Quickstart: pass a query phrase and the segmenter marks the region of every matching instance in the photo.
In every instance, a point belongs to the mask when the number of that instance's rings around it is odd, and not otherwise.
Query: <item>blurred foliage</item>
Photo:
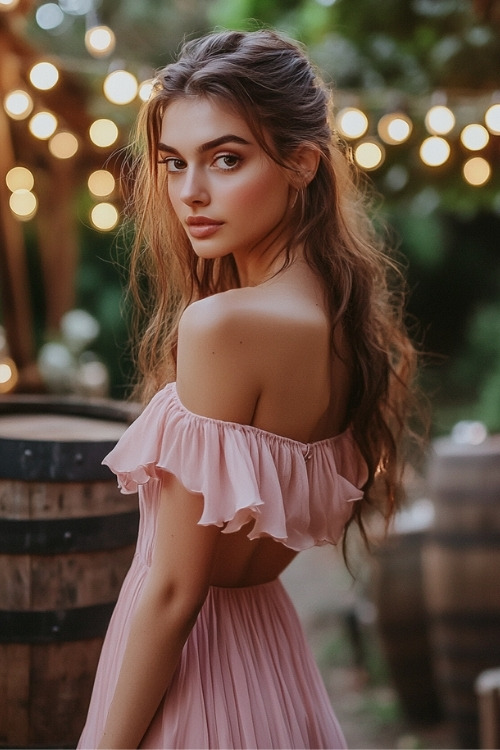
[[[434,353],[423,379],[436,407],[435,432],[446,430],[459,418],[482,418],[492,430],[500,430],[500,263],[498,238],[500,227],[500,176],[498,168],[486,187],[469,187],[461,177],[462,149],[456,140],[452,145],[452,157],[442,169],[426,169],[418,158],[418,140],[422,138],[424,113],[436,91],[460,98],[466,110],[481,93],[486,99],[500,88],[500,36],[497,29],[477,17],[469,0],[261,0],[103,0],[97,6],[100,20],[114,29],[118,40],[113,65],[125,64],[143,77],[169,62],[184,37],[195,37],[216,26],[247,29],[270,25],[302,41],[327,80],[333,83],[339,104],[349,94],[365,104],[375,119],[390,108],[410,109],[416,126],[412,138],[404,145],[388,148],[385,165],[370,176],[380,197],[378,214],[394,228],[397,245],[407,261],[410,292],[409,312],[421,322],[426,350]],[[124,355],[125,325],[120,310],[121,288],[116,269],[111,263],[113,239],[82,226],[82,260],[78,288],[80,303],[99,318],[103,329],[101,346],[110,364]],[[28,35],[41,47],[62,56],[68,67],[82,72],[94,94],[90,106],[101,116],[107,106],[97,89],[110,61],[91,61],[83,48],[84,22],[81,18],[69,19],[63,33],[49,34],[28,23]],[[126,377],[113,363],[114,395],[121,395]],[[500,136],[493,137],[488,153],[498,164]],[[131,121],[134,110],[132,106],[121,110],[123,122]]]

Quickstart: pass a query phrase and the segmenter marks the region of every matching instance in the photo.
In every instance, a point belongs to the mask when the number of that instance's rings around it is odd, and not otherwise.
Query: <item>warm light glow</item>
[[[481,157],[473,157],[465,162],[463,169],[463,174],[466,181],[473,186],[480,186],[486,183],[489,179],[491,175],[491,167],[487,160]]]
[[[96,170],[88,177],[88,188],[93,195],[97,197],[106,197],[112,194],[115,188],[115,177],[107,170]]]
[[[0,11],[8,11],[13,9],[18,5],[19,1],[20,0],[0,0]]]
[[[30,119],[29,126],[30,132],[36,137],[42,140],[46,140],[52,136],[56,130],[58,125],[57,118],[52,113],[45,111],[36,114]]]
[[[392,113],[383,116],[380,120],[377,127],[379,135],[383,141],[389,144],[394,145],[405,142],[411,134],[413,125],[409,117],[401,113]]]
[[[89,133],[91,141],[97,146],[103,148],[111,146],[112,144],[116,142],[119,133],[118,128],[114,122],[108,119],[98,119],[90,126]]]
[[[473,123],[475,124],[470,124],[463,128],[460,135],[460,139],[463,145],[468,149],[474,151],[480,150],[486,146],[489,140],[489,134],[486,128],[479,124]]]
[[[2,356],[0,358],[0,394],[5,394],[12,390],[16,385],[18,381],[18,371],[15,362],[10,357]]]
[[[109,203],[103,202],[95,205],[92,210],[90,218],[94,227],[102,231],[110,231],[117,225],[119,217],[118,212],[115,206]]]
[[[437,105],[430,108],[425,117],[425,124],[429,132],[436,135],[446,135],[452,130],[455,125],[455,117],[452,111],[447,107],[443,105]]]
[[[5,178],[7,186],[11,192],[22,189],[30,191],[34,185],[34,176],[30,170],[21,166],[17,166],[9,170]]]
[[[440,166],[448,160],[450,153],[450,145],[446,140],[437,136],[431,136],[423,141],[420,148],[420,158],[426,165],[435,167]]]
[[[500,134],[500,104],[494,104],[486,111],[485,116],[485,121],[488,128],[491,133],[496,135]]]
[[[153,90],[154,82],[151,78],[141,83],[139,87],[138,94],[139,98],[144,102],[148,101],[150,97]]]
[[[383,162],[385,155],[381,145],[373,141],[366,141],[361,143],[355,148],[354,155],[355,162],[362,168],[366,170],[373,170],[378,168]]]
[[[9,200],[10,207],[15,216],[21,220],[27,221],[34,217],[36,213],[38,205],[38,202],[35,195],[31,191],[24,189],[20,189],[13,192]]]
[[[48,90],[54,87],[59,78],[59,72],[55,65],[49,62],[40,62],[32,67],[29,74],[30,81],[34,87],[40,90]]]
[[[339,130],[345,137],[354,139],[362,136],[366,133],[368,126],[368,120],[365,114],[360,109],[349,107],[343,109],[338,113],[337,120],[337,125]]]
[[[105,80],[103,86],[104,93],[107,99],[112,103],[122,105],[127,104],[133,101],[137,95],[138,91],[138,82],[134,75],[125,70],[116,70],[108,75]]]
[[[109,27],[103,25],[93,27],[88,30],[85,35],[85,45],[89,54],[95,57],[104,57],[112,53],[115,47],[116,40],[114,33]]]
[[[22,90],[14,90],[6,95],[4,99],[4,109],[11,118],[17,120],[22,120],[29,116],[33,108],[33,101],[30,95],[26,92]]]
[[[66,159],[70,158],[76,154],[79,146],[77,138],[72,133],[65,131],[60,131],[51,138],[49,142],[49,150],[54,157],[61,159]]]
[[[64,14],[60,6],[55,3],[45,3],[37,8],[35,18],[39,27],[45,30],[53,30],[62,24],[64,20]]]

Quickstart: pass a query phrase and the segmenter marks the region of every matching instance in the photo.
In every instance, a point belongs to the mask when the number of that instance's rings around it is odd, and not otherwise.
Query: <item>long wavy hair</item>
[[[304,249],[306,260],[322,282],[331,323],[333,359],[335,326],[341,322],[352,352],[353,372],[349,416],[354,435],[368,468],[364,502],[356,503],[352,520],[357,521],[366,540],[363,519],[370,506],[376,506],[388,520],[399,506],[401,482],[401,467],[413,394],[412,385],[417,355],[404,325],[404,283],[398,264],[389,256],[373,225],[359,177],[346,148],[335,132],[331,94],[299,45],[268,29],[250,32],[222,31],[185,43],[178,60],[159,71],[151,97],[140,112],[129,161],[130,215],[135,229],[131,260],[130,289],[137,318],[136,356],[140,379],[134,394],[145,401],[175,375],[178,320],[190,302],[240,285],[232,256],[214,260],[198,259],[168,200],[166,169],[158,169],[158,148],[163,116],[170,102],[186,97],[207,97],[243,117],[266,153],[292,178],[295,167],[290,159],[298,147],[307,144],[318,150],[321,159],[315,177],[300,193],[291,221],[290,234]]]

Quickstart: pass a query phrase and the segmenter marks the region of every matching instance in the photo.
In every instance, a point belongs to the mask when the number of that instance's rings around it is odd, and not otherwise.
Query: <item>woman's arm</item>
[[[165,475],[158,518],[156,539],[152,563],[140,602],[133,619],[122,665],[99,748],[137,748],[153,717],[171,680],[183,647],[207,593],[220,530],[216,527],[204,527],[196,525],[202,513],[203,497],[188,492],[173,475]]]

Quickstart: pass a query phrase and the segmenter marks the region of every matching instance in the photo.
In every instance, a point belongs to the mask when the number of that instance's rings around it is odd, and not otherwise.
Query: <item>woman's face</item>
[[[257,142],[245,120],[214,102],[204,98],[186,99],[173,101],[168,107],[163,118],[158,157],[168,174],[168,193],[172,206],[188,237],[196,254],[204,258],[217,258],[233,254],[237,263],[244,263],[252,250],[266,251],[276,245],[283,228],[283,221],[289,207],[290,186],[283,172],[267,155]]]

